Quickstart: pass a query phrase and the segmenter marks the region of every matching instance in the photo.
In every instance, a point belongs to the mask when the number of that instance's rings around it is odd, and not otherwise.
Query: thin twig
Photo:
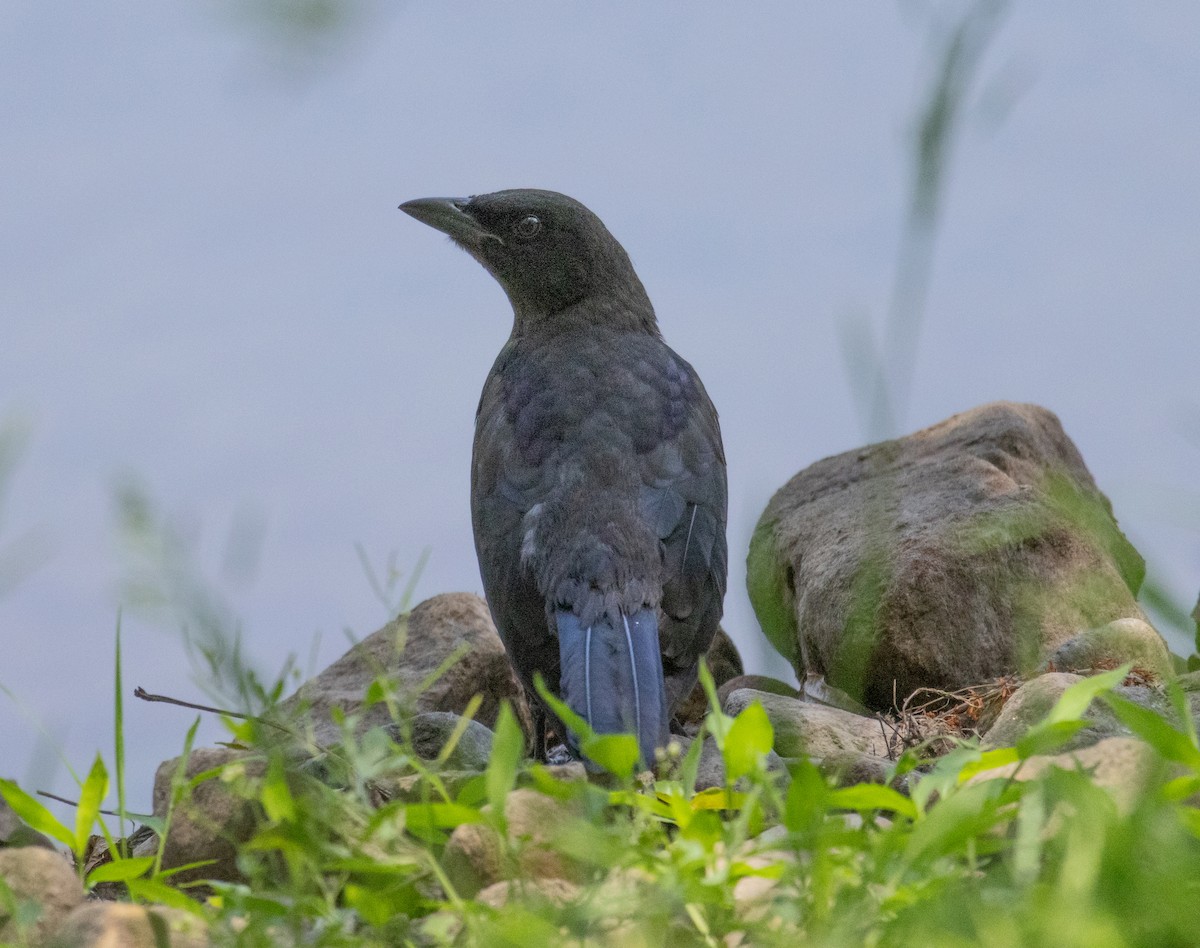
[[[257,716],[187,701],[167,696],[150,693],[140,686],[134,688],[135,697],[148,702],[154,702],[165,703],[198,711],[207,712],[244,720],[252,720],[275,728],[285,733],[292,733],[289,728],[276,722]]]
[[[36,795],[77,808],[79,804],[78,801],[67,798],[47,791],[37,790]],[[105,815],[117,817],[121,815],[116,811],[104,809],[100,809],[99,812]]]

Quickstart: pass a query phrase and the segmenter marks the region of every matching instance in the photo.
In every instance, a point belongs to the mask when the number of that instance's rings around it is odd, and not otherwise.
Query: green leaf
[[[125,882],[132,898],[148,903],[157,904],[179,909],[203,918],[203,909],[197,902],[179,890],[171,886],[153,879],[130,879]]]
[[[76,847],[76,839],[71,830],[62,823],[43,805],[20,788],[15,782],[0,777],[0,794],[20,819],[33,829],[52,837],[75,851]]]
[[[1200,752],[1186,734],[1174,728],[1158,714],[1117,695],[1110,693],[1100,696],[1122,723],[1157,750],[1166,759],[1185,765],[1195,773],[1200,774]]]
[[[592,735],[593,731],[584,719],[573,711],[568,705],[550,691],[542,676],[538,672],[535,676],[534,682],[537,693],[553,712],[581,741]]]
[[[103,882],[126,882],[131,879],[137,879],[151,869],[154,863],[154,856],[122,858],[98,866],[89,873],[86,881],[89,888]]]
[[[754,700],[734,719],[726,738],[724,753],[727,783],[733,783],[741,777],[756,771],[762,759],[773,747],[774,733],[770,720],[760,702]]]
[[[436,759],[436,763],[440,765],[446,762],[457,746],[462,736],[481,706],[483,699],[482,693],[475,693],[464,709],[450,734],[446,740]]]
[[[976,759],[965,763],[959,771],[957,779],[959,783],[963,783],[978,774],[1014,763],[1022,758],[1015,747],[1002,747],[984,752]]]
[[[274,822],[290,822],[296,819],[296,805],[289,786],[282,756],[276,753],[271,758],[258,796],[268,819]]]
[[[1128,663],[1117,669],[1085,678],[1073,684],[1065,690],[1042,723],[1055,723],[1080,719],[1085,714],[1093,699],[1105,692],[1110,691],[1123,682],[1132,667],[1132,663]]]
[[[581,750],[593,762],[623,780],[628,780],[632,775],[640,757],[640,750],[636,738],[629,734],[592,735],[581,743]]]
[[[369,708],[379,704],[386,703],[390,696],[390,686],[383,680],[375,678],[368,687],[364,696],[364,707]]]
[[[1031,728],[1018,742],[1015,749],[1019,759],[1024,760],[1036,755],[1049,753],[1062,747],[1076,734],[1088,726],[1088,722],[1084,720],[1067,720],[1051,721],[1047,719]]]
[[[91,830],[99,813],[100,805],[108,789],[108,773],[98,753],[89,773],[81,786],[80,795],[76,810],[76,823],[75,832],[76,846],[74,850],[77,857],[83,857]]]
[[[703,752],[704,732],[703,728],[692,740],[680,766],[680,781],[686,795],[694,792],[699,770],[700,759]]]
[[[690,805],[693,810],[734,810],[741,806],[745,800],[746,794],[728,790],[720,787],[712,787],[697,793],[692,797]]]
[[[955,790],[944,797],[928,811],[927,815],[915,824],[905,849],[905,863],[910,866],[922,859],[929,861],[961,850],[971,841],[984,834],[992,832],[997,825],[1012,819],[1016,811],[1012,809],[1004,809],[1004,805],[1018,799],[1026,785],[1018,782],[986,781]]]
[[[524,736],[509,703],[503,702],[497,720],[491,755],[486,772],[487,797],[497,820],[503,821],[505,800],[515,784],[519,766],[524,754]]]
[[[784,824],[788,830],[795,833],[812,831],[819,827],[827,812],[830,789],[826,779],[817,766],[806,757],[800,759],[790,770],[791,778],[784,804]]]
[[[383,889],[351,882],[344,886],[341,895],[346,904],[355,910],[371,925],[383,926],[392,918],[398,915],[411,913],[418,907],[420,899],[411,885],[391,886]]]
[[[887,810],[912,819],[917,818],[917,809],[912,800],[892,788],[879,784],[868,784],[864,783],[834,790],[828,794],[828,806],[861,811],[866,810]]]
[[[406,824],[410,826],[413,822],[444,829],[452,829],[463,824],[484,822],[484,818],[480,811],[474,808],[454,803],[418,803],[409,805],[404,808]]]

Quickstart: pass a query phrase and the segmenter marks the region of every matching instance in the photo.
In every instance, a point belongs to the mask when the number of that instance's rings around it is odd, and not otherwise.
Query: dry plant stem
[[[289,729],[272,721],[256,716],[178,699],[168,696],[150,693],[140,686],[134,688],[134,696],[148,702],[160,702],[204,712],[213,713],[244,720],[254,720],[260,723],[265,724],[285,733],[290,733]]]
[[[35,791],[37,795],[72,807],[78,807],[78,801],[74,800],[43,790]],[[105,809],[101,809],[97,811],[104,815],[116,817],[120,815],[117,811]]]

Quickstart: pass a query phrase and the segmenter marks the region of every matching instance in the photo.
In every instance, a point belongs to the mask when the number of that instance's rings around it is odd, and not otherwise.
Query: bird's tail
[[[630,733],[636,736],[644,766],[653,766],[656,748],[664,746],[668,736],[668,713],[655,610],[644,608],[632,614],[604,614],[586,628],[574,612],[560,609],[556,613],[560,653],[560,690],[564,702],[597,733]]]

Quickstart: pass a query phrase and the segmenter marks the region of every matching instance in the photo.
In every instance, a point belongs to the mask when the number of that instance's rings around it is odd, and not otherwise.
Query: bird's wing
[[[665,620],[659,634],[665,663],[687,673],[710,643],[720,617],[726,585],[727,551],[725,535],[727,500],[725,461],[717,413],[691,365],[665,347],[667,362],[655,373],[658,386],[669,395],[656,442],[641,457],[642,484],[639,500],[642,516],[651,524],[661,541],[663,556],[663,581],[661,607]]]
[[[512,353],[512,346],[504,347],[484,387],[478,409],[472,463],[471,502],[474,537],[485,594],[500,633],[517,669],[529,684],[534,670],[543,670],[553,687],[557,680],[558,649],[547,624],[544,599],[522,566],[521,550],[525,532],[524,515],[549,492],[555,472],[522,442],[506,408],[503,370]]]

